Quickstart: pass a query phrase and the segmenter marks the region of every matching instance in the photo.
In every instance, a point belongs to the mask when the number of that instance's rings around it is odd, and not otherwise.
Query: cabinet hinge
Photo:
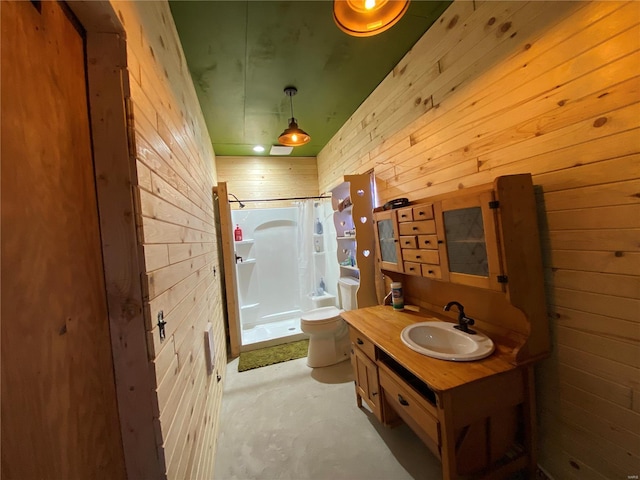
[[[490,201],[488,204],[490,209],[495,209],[499,208],[500,204],[501,203],[497,200],[493,200],[495,201]]]
[[[498,283],[508,283],[508,277],[505,275],[498,275],[497,278]]]

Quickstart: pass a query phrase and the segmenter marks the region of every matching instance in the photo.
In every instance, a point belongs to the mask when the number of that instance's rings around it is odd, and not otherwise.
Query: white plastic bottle
[[[404,302],[402,284],[401,282],[391,282],[392,303],[393,309],[399,311],[404,310]]]

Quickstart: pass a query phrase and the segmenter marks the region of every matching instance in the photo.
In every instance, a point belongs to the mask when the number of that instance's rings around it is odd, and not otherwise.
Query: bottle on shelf
[[[234,231],[234,237],[235,241],[242,241],[243,237],[242,229],[240,228],[238,224],[237,223],[236,228]]]
[[[324,295],[325,289],[325,284],[323,278],[321,276],[318,291],[318,295],[320,296]]]
[[[322,234],[323,232],[323,228],[322,223],[321,223],[319,218],[316,218],[315,229],[315,233],[318,234]]]
[[[320,241],[319,239],[315,239],[315,252],[320,253],[321,251],[321,246]]]

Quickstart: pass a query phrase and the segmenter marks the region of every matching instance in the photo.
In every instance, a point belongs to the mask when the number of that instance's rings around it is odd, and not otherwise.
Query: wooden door
[[[101,248],[86,89],[84,40],[71,14],[58,2],[1,2],[1,133],[2,141],[1,214],[2,244],[1,248],[2,320],[1,330],[2,474],[4,479],[57,478],[63,479],[126,478],[117,407]]]
[[[231,356],[235,358],[240,355],[241,339],[237,282],[235,264],[235,248],[232,236],[232,230],[233,226],[226,182],[220,182],[213,190],[217,197],[217,212],[219,220],[219,226],[218,230],[222,249],[227,315],[227,329],[229,337]]]

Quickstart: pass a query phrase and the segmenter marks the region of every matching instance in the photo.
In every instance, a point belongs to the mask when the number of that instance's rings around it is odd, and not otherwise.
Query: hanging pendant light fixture
[[[289,120],[289,125],[279,137],[278,140],[280,144],[293,147],[304,145],[310,141],[311,137],[306,132],[299,128],[293,113],[293,108],[292,97],[297,94],[297,88],[289,86],[284,89],[285,94],[290,97],[291,117]]]
[[[338,27],[346,33],[353,36],[361,37],[372,36],[383,32],[395,25],[406,12],[409,5],[409,0],[334,0],[333,9],[333,14],[334,20]]]

